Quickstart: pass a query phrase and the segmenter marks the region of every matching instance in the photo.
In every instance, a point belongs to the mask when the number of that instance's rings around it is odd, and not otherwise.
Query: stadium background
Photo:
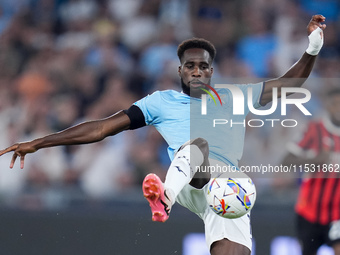
[[[322,13],[327,19],[325,43],[307,87],[313,94],[308,106],[314,117],[322,114],[322,93],[325,89],[339,85],[339,2],[335,0],[274,0],[230,1],[170,0],[0,0],[0,147],[4,148],[18,141],[23,141],[60,130],[85,120],[105,117],[129,106],[136,100],[155,90],[178,88],[176,48],[179,42],[193,36],[206,38],[214,43],[218,52],[214,66],[215,76],[228,79],[262,80],[281,75],[301,56],[308,44],[305,28],[312,14]],[[141,181],[147,173],[154,172],[164,177],[169,163],[165,143],[154,129],[148,127],[135,131],[125,132],[96,144],[45,149],[27,157],[24,171],[17,166],[12,170],[8,169],[11,155],[4,155],[0,160],[0,254],[188,254],[190,233],[202,233],[203,225],[197,217],[179,206],[175,206],[170,220],[164,224],[152,223],[148,206],[142,196]],[[273,240],[279,236],[287,236],[286,244],[292,245],[295,234],[293,209],[299,180],[277,175],[272,178],[257,178],[258,200],[252,215],[256,254],[286,254],[283,248],[272,250]],[[299,120],[299,127],[292,129],[278,127],[249,128],[246,138],[245,152],[241,164],[246,165],[272,164],[279,165],[286,151],[285,146],[308,120],[292,108],[290,114]]]

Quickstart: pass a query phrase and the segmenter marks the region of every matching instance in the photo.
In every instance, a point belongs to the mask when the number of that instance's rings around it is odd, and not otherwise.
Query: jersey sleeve
[[[161,96],[159,91],[157,91],[152,94],[145,97],[134,103],[137,107],[139,107],[142,112],[144,116],[146,125],[154,125],[158,123],[159,123],[161,114],[160,115],[161,107]]]

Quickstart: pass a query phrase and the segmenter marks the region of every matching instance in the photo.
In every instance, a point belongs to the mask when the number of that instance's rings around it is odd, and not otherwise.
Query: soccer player
[[[213,212],[207,205],[205,198],[205,191],[211,174],[197,171],[197,167],[218,164],[236,166],[242,154],[244,137],[245,127],[225,128],[218,127],[223,136],[219,137],[204,129],[206,125],[204,115],[198,114],[193,116],[202,118],[196,122],[204,128],[190,127],[195,120],[190,119],[192,110],[197,110],[196,106],[201,104],[201,98],[203,94],[207,93],[213,73],[212,65],[216,52],[214,46],[209,42],[203,39],[194,38],[185,41],[180,44],[177,51],[180,62],[178,73],[181,80],[182,92],[170,90],[158,91],[138,101],[128,109],[120,111],[107,118],[83,123],[53,134],[27,142],[15,144],[0,152],[0,156],[5,153],[14,152],[10,165],[12,168],[18,156],[20,159],[20,165],[23,169],[26,153],[32,153],[43,148],[55,146],[93,143],[128,129],[134,129],[149,125],[154,125],[167,142],[169,155],[172,161],[168,171],[164,185],[156,175],[151,174],[146,177],[143,183],[143,191],[150,204],[155,222],[167,220],[172,204],[176,201],[201,217],[205,224],[205,236],[212,255],[241,255],[250,254],[251,248],[251,236],[249,214],[237,219],[224,219]],[[256,84],[236,85],[247,96],[248,88],[252,88],[253,107],[257,108],[268,103],[272,100],[272,89],[277,88],[280,96],[280,88],[285,87],[301,86],[310,74],[318,53],[323,45],[323,33],[325,17],[321,15],[314,15],[307,27],[310,42],[307,49],[298,62],[279,78]],[[245,107],[243,115],[233,116],[230,95],[226,89],[220,89],[219,93],[222,106],[213,114],[224,114],[238,122],[244,121],[249,109]],[[207,103],[209,108],[211,100]]]
[[[308,126],[301,140],[297,144],[293,143],[289,144],[288,148],[289,152],[284,159],[283,164],[288,165],[292,164],[305,166],[306,176],[301,176],[303,177],[301,186],[295,209],[297,216],[297,232],[298,238],[302,246],[302,255],[311,255],[316,254],[319,247],[325,243],[333,247],[335,255],[340,255],[340,176],[339,172],[340,158],[340,89],[336,88],[328,91],[326,105],[327,112],[322,119],[311,121]],[[309,176],[306,169],[310,169]]]

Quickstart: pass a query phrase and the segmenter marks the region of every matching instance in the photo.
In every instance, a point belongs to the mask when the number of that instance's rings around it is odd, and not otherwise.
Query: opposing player
[[[282,164],[289,165],[303,165],[310,169],[309,175],[303,176],[299,194],[296,205],[297,225],[297,232],[302,248],[302,255],[314,255],[322,244],[327,244],[332,246],[335,255],[340,255],[340,175],[338,169],[340,162],[340,118],[339,114],[340,110],[340,88],[328,90],[326,104],[327,112],[322,119],[314,120],[309,123],[308,127],[301,140],[296,144],[291,142],[288,147],[289,151]]]
[[[237,219],[224,219],[211,211],[205,201],[204,192],[210,177],[210,173],[197,172],[197,167],[220,164],[237,166],[243,150],[244,128],[231,128],[222,138],[210,134],[203,128],[192,129],[191,110],[196,109],[193,105],[200,104],[202,94],[207,93],[213,73],[212,63],[216,53],[214,46],[206,40],[194,38],[183,42],[178,48],[178,55],[180,62],[178,73],[181,79],[182,93],[173,90],[159,91],[138,101],[127,110],[123,110],[105,119],[86,122],[59,132],[28,142],[15,144],[0,152],[0,156],[8,152],[14,152],[10,165],[12,168],[18,156],[20,159],[20,164],[23,169],[26,153],[32,153],[43,148],[62,145],[84,144],[96,142],[125,130],[138,128],[148,125],[154,125],[169,144],[168,152],[172,162],[169,168],[164,185],[156,175],[151,174],[146,177],[143,184],[143,191],[150,204],[153,214],[153,219],[157,221],[163,221],[167,220],[172,204],[176,201],[200,216],[204,222],[206,239],[212,255],[250,254],[251,244],[250,222],[247,215]],[[272,88],[277,88],[280,95],[280,88],[285,87],[301,86],[312,70],[316,57],[323,44],[323,31],[325,18],[321,15],[314,15],[308,25],[308,29],[310,44],[300,60],[281,77],[276,79],[251,85],[236,85],[246,96],[248,88],[252,88],[253,107],[259,107],[271,101],[272,97]],[[232,112],[230,93],[225,89],[218,92],[221,97],[222,106],[218,111],[232,118]],[[237,121],[244,120],[249,109],[245,107],[244,115],[237,115]],[[200,118],[197,122],[201,125]]]

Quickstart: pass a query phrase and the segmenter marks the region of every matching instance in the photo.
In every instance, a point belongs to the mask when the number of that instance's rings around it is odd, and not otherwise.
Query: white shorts
[[[221,240],[225,238],[229,240],[243,245],[247,247],[251,250],[252,246],[252,238],[250,222],[250,213],[247,214],[239,218],[233,219],[227,219],[222,217],[218,215],[214,212],[209,207],[206,201],[205,195],[207,191],[208,185],[206,184],[202,189],[198,189],[191,186],[192,185],[186,184],[177,197],[176,200],[179,204],[188,209],[199,216],[204,222],[205,228],[205,234],[206,242],[209,248],[216,241]]]

